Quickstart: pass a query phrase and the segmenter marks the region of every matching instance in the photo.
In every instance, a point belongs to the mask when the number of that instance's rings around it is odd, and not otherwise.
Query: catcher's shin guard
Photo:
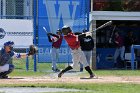
[[[89,66],[88,66],[84,68],[86,69],[85,70],[90,74],[90,78],[93,78],[95,76],[91,70]]]
[[[0,78],[7,78],[5,77],[9,78],[8,77],[7,75],[11,73],[14,69],[14,65],[9,64],[11,65],[9,65],[9,70],[4,72],[1,72],[0,74]]]
[[[66,72],[74,68],[70,67],[72,66],[68,66],[68,67],[61,71],[58,75],[58,76],[60,79],[62,75]]]

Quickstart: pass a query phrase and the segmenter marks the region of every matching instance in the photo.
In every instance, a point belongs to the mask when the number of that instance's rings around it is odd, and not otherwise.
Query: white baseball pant
[[[5,64],[4,66],[0,66],[0,73],[3,72],[10,70],[9,69],[9,64]]]
[[[82,63],[84,67],[86,67],[90,65],[88,64],[85,56],[83,52],[82,50],[81,52],[81,48],[79,48],[77,49],[71,50],[72,60],[73,64],[71,66],[74,68],[78,67],[80,61],[81,65]]]
[[[51,54],[52,62],[52,67],[54,70],[57,69],[56,63],[58,62],[58,57],[59,59],[58,55],[59,57],[59,49],[58,48],[54,48],[54,46],[51,50]]]

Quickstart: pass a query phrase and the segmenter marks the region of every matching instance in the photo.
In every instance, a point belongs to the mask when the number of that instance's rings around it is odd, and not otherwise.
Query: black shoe
[[[54,72],[60,72],[60,70],[59,69],[55,69]]]
[[[58,74],[58,78],[62,78],[61,77],[64,73],[62,71]]]
[[[52,71],[54,71],[54,68],[52,66]]]
[[[90,78],[91,79],[95,77],[95,75],[94,74],[90,75],[89,79]]]
[[[8,76],[0,76],[0,79],[8,79]]]
[[[54,73],[55,72],[60,72],[60,71],[57,67],[56,69],[52,69]]]

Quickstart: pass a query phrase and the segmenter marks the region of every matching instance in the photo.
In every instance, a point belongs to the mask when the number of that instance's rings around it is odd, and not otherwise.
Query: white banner
[[[0,19],[0,46],[3,46],[4,43],[8,41],[14,41],[15,45],[15,47],[27,47],[32,44],[33,44],[33,21],[31,20],[25,20],[21,19],[23,20],[15,19]]]

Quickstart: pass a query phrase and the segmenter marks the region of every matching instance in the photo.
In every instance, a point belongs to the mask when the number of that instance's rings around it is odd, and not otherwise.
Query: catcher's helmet
[[[70,27],[65,25],[65,26],[62,27],[62,32],[65,36],[66,35],[71,32],[72,32],[71,28]]]
[[[13,41],[9,41],[4,43],[4,47],[7,46],[9,46],[12,51],[14,44],[14,42]]]
[[[5,42],[4,45],[5,46],[13,46],[14,44],[14,42],[12,41],[7,41],[9,42]]]

